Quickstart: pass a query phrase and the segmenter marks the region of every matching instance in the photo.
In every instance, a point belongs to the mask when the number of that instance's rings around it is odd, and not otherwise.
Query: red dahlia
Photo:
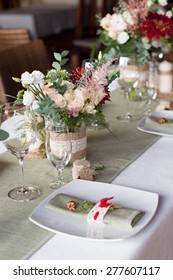
[[[150,41],[155,38],[155,39],[166,38],[171,38],[173,35],[173,20],[164,15],[159,14],[155,13],[149,13],[149,14],[146,19],[144,19],[142,23],[139,27],[139,29],[141,32],[145,34],[145,35],[149,40]]]

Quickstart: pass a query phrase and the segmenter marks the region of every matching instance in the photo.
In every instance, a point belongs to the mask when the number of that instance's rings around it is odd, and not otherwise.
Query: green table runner
[[[29,221],[28,217],[34,209],[43,199],[49,195],[52,191],[49,187],[49,183],[53,180],[56,175],[56,170],[47,159],[26,159],[24,163],[25,175],[25,180],[28,185],[36,185],[41,189],[42,193],[41,197],[29,202],[17,202],[8,198],[7,194],[9,190],[16,186],[20,185],[21,179],[20,169],[16,158],[7,152],[0,156],[0,259],[26,259],[49,239],[54,234],[43,229]],[[110,131],[107,129],[87,129],[88,140],[87,159],[91,161],[92,165],[95,166],[101,163],[105,166],[104,170],[100,171],[96,178],[97,181],[107,182],[111,182],[114,178],[120,172],[146,149],[150,145],[158,139],[156,136],[138,131],[137,128],[137,122],[127,123],[119,122],[116,117],[121,111],[120,101],[116,93],[112,93],[112,102],[106,104],[104,110]],[[65,177],[70,180],[72,177],[70,165],[65,170]]]

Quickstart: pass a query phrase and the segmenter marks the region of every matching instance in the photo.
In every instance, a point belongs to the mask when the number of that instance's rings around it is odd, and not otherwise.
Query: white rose
[[[121,14],[113,14],[111,19],[110,22],[110,29],[114,30],[118,32],[119,31],[125,30],[127,27],[127,25]]]
[[[108,14],[103,18],[101,19],[100,24],[100,25],[103,29],[108,30],[110,25],[110,21],[112,16],[109,14]]]
[[[35,95],[30,91],[25,91],[23,97],[23,104],[26,106],[28,106],[32,104],[35,98]]]
[[[168,4],[167,1],[168,0],[158,0],[158,3],[162,6],[166,6]]]
[[[119,43],[119,44],[123,44],[127,42],[129,40],[129,36],[128,33],[123,31],[124,32],[122,32],[118,35],[117,40]]]
[[[34,70],[32,73],[32,75],[34,79],[34,83],[36,84],[40,84],[44,83],[44,74],[40,71]]]
[[[27,71],[25,71],[21,76],[21,80],[22,84],[28,84],[29,85],[33,83],[34,82],[34,78],[33,78],[32,74],[31,74]]]

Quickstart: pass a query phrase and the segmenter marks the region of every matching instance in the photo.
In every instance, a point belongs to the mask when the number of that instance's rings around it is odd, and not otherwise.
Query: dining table
[[[124,105],[124,97],[116,90],[111,91],[111,102],[107,102],[102,109],[109,127],[99,127],[87,126],[87,158],[91,163],[92,167],[101,165],[105,167],[98,171],[92,184],[105,183],[107,188],[115,188],[116,195],[116,186],[133,190],[148,192],[148,195],[154,194],[158,196],[158,202],[152,217],[145,226],[137,233],[126,238],[98,239],[89,238],[61,232],[61,231],[54,232],[39,225],[28,219],[34,210],[49,196],[54,194],[54,190],[50,189],[49,184],[56,175],[56,171],[47,158],[43,159],[37,158],[37,159],[26,157],[24,165],[25,173],[25,181],[30,185],[34,185],[39,187],[42,193],[39,198],[26,202],[18,202],[14,201],[8,197],[8,191],[13,187],[20,184],[20,171],[17,160],[14,156],[8,153],[0,141],[0,222],[0,259],[25,260],[173,260],[173,243],[172,239],[173,233],[173,189],[172,185],[173,179],[172,165],[173,161],[173,137],[169,135],[159,135],[143,131],[139,129],[139,124],[142,119],[129,122],[121,122],[116,117],[123,112]],[[72,164],[69,164],[64,171],[64,178],[70,182],[73,182],[72,173]],[[152,201],[145,199],[145,206],[148,210]],[[128,199],[134,200],[133,196],[128,196],[125,190],[123,194]],[[155,99],[154,103],[158,103]]]
[[[58,3],[60,4],[51,4],[37,5],[25,7],[14,8],[0,11],[0,28],[3,29],[14,29],[12,28],[20,29],[20,28],[29,30],[32,39],[44,38],[44,37],[53,35],[58,34],[64,31],[74,29],[76,24],[76,18],[77,4]]]

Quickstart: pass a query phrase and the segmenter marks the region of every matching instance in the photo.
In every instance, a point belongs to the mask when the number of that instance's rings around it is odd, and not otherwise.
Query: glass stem
[[[64,178],[63,180],[63,168],[58,168],[57,170],[58,174],[57,179],[57,183],[59,183],[59,184],[63,182]]]
[[[19,159],[19,164],[21,168],[21,173],[22,183],[21,187],[20,192],[24,193],[27,192],[24,182],[24,171],[23,164],[24,158],[22,157],[20,158]]]
[[[129,93],[127,90],[125,93],[126,105],[127,109],[126,112],[126,116],[130,116],[129,109]]]

